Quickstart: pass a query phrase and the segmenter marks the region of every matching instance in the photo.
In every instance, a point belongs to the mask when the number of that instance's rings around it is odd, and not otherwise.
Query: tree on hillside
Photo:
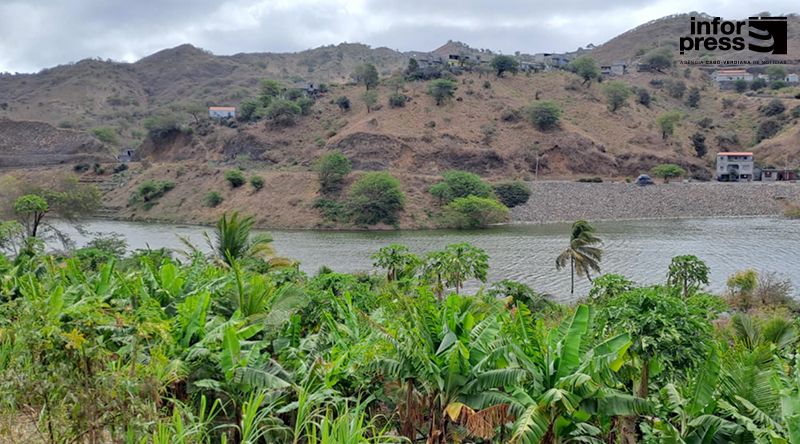
[[[366,225],[372,225],[383,222],[389,224],[395,224],[397,220],[397,214],[403,207],[405,198],[400,186],[399,180],[384,172],[370,172],[363,175],[353,184],[348,194],[348,206],[353,219],[357,224]]]
[[[742,79],[737,79],[734,83],[734,88],[736,92],[741,93],[745,92],[748,88],[748,82]]]
[[[265,111],[266,117],[271,120],[274,125],[279,126],[289,126],[294,125],[296,116],[301,115],[301,108],[295,103],[285,99],[277,99],[272,101]]]
[[[601,73],[596,61],[591,57],[584,55],[575,59],[569,63],[568,68],[582,78],[584,84],[590,84],[593,79],[598,79]]]
[[[691,136],[690,140],[691,140],[697,156],[699,159],[705,156],[707,152],[707,147],[705,143],[706,138],[702,133],[696,132]]]
[[[643,63],[647,64],[651,68],[660,72],[672,66],[673,62],[673,51],[669,48],[664,47],[660,48],[654,49],[644,55],[642,59]]]
[[[773,81],[778,80],[783,80],[787,76],[787,72],[785,68],[781,66],[777,65],[769,65],[764,71],[768,78]]]
[[[195,123],[199,125],[201,117],[204,117],[208,111],[208,108],[202,104],[197,102],[193,102],[185,105],[184,108],[185,112],[189,114],[195,121]]]
[[[378,71],[374,65],[369,63],[365,63],[356,67],[352,74],[352,78],[356,81],[356,83],[364,85],[367,90],[371,89],[378,85],[379,77]]]
[[[604,85],[603,89],[608,101],[608,109],[612,112],[614,112],[621,107],[625,105],[632,91],[626,83],[618,80],[613,80]]]
[[[377,91],[372,90],[368,90],[363,93],[362,98],[366,106],[368,113],[372,111],[377,104],[379,99]]]
[[[516,74],[518,70],[519,64],[516,59],[510,56],[506,55],[498,55],[493,58],[490,64],[495,71],[498,77],[502,77],[505,72],[509,72],[513,74]]]
[[[452,98],[457,87],[454,81],[446,79],[437,79],[429,82],[428,87],[428,94],[434,98],[437,106]]]
[[[686,175],[686,171],[678,165],[674,164],[662,164],[657,166],[656,166],[651,169],[651,174],[656,177],[662,177],[665,183],[668,183],[670,178],[677,177],[681,177]]]
[[[442,174],[443,180],[432,186],[429,191],[434,196],[438,198],[440,202],[447,203],[457,198],[463,198],[471,195],[474,196],[486,198],[493,196],[493,190],[492,186],[485,182],[476,174],[464,171],[450,170]]]
[[[674,129],[676,125],[681,119],[681,114],[677,111],[669,111],[664,113],[663,113],[658,117],[656,121],[661,131],[662,137],[665,140],[674,133]]]
[[[526,109],[526,113],[530,122],[538,129],[541,131],[549,130],[558,127],[562,111],[560,107],[551,101],[539,101]]]
[[[591,271],[600,272],[600,263],[602,255],[602,251],[597,245],[602,244],[602,240],[595,235],[595,228],[584,220],[578,220],[572,224],[569,246],[556,259],[556,267],[559,271],[569,263],[571,275],[571,294],[574,294],[574,275],[585,276],[591,283],[592,279],[590,273]]]
[[[352,164],[349,158],[339,151],[333,151],[322,156],[317,162],[315,166],[319,179],[321,191],[327,193],[338,191],[341,187],[344,179],[350,172],[352,168]]]
[[[282,94],[285,89],[283,85],[279,82],[275,80],[269,79],[264,79],[261,83],[260,88],[260,92],[259,99],[264,107],[266,107],[270,105],[274,99],[278,98]]]
[[[404,72],[406,78],[411,79],[415,79],[418,74],[420,69],[418,61],[413,57],[409,59],[409,60],[406,68]]]

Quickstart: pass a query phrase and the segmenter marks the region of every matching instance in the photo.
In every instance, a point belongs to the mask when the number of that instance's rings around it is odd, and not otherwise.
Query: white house
[[[788,83],[798,83],[800,80],[800,76],[797,75],[799,74],[791,73],[786,76],[784,80]]]
[[[722,70],[715,71],[712,75],[713,80],[720,82],[731,82],[739,80],[752,81],[754,76],[743,69],[724,69]]]
[[[234,118],[236,109],[235,107],[231,107],[211,106],[209,109],[209,117],[215,119]]]
[[[752,152],[722,152],[717,154],[716,163],[716,172],[715,176],[718,181],[734,182],[745,181],[753,181],[753,176],[754,160]]]

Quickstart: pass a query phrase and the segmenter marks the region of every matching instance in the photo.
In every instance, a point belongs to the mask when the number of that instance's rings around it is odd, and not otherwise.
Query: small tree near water
[[[678,165],[672,164],[663,164],[652,168],[650,173],[654,176],[663,178],[665,183],[668,183],[670,178],[686,176],[686,171]]]

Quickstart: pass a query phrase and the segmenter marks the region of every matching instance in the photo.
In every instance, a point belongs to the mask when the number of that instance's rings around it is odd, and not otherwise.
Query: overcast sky
[[[570,51],[590,43],[599,44],[641,23],[674,13],[697,11],[738,19],[762,11],[777,13],[800,12],[796,0],[763,1],[754,3],[738,0],[622,0],[612,3],[599,0],[184,0],[0,0],[0,72],[34,72],[46,67],[92,57],[98,57],[130,62],[162,49],[188,43],[222,55],[243,52],[286,52],[345,42],[356,42],[402,50],[432,50],[450,39],[463,41],[471,46],[509,53],[521,52]]]

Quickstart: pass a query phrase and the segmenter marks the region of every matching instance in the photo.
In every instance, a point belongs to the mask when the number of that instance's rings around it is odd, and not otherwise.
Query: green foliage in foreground
[[[489,256],[469,244],[456,244],[420,257],[401,245],[389,245],[372,256],[381,273],[350,275],[324,270],[310,277],[290,263],[281,265],[265,256],[270,239],[252,235],[252,218],[226,214],[209,240],[214,251],[210,256],[194,249],[177,259],[164,250],[139,251],[123,258],[119,239],[100,239],[85,250],[57,256],[38,253],[0,260],[0,439],[21,442],[229,443],[558,443],[577,442],[714,443],[719,442],[798,443],[800,393],[797,318],[785,305],[739,313],[720,298],[694,291],[684,295],[685,278],[702,281],[695,257],[676,258],[666,285],[641,287],[619,275],[599,276],[587,302],[573,307],[555,304],[523,284],[506,280],[473,294],[464,288],[468,280],[487,281]],[[749,271],[734,276],[729,283],[732,293],[759,292],[760,277]],[[591,228],[578,223],[571,236],[571,255],[594,243]]]

